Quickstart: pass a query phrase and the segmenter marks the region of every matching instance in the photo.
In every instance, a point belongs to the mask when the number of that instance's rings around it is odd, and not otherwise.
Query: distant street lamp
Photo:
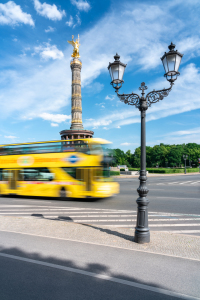
[[[174,82],[180,74],[178,71],[183,54],[180,53],[176,50],[175,52],[175,46],[172,42],[169,47],[169,52],[165,53],[161,58],[165,71],[164,75],[170,83],[170,88],[156,91],[149,92],[146,96],[144,91],[148,88],[143,81],[138,89],[141,90],[141,97],[137,94],[133,93],[129,94],[118,94],[119,89],[122,87],[124,71],[127,65],[120,62],[120,57],[117,53],[114,57],[115,61],[113,63],[109,63],[108,69],[110,73],[111,79],[111,83],[115,90],[120,100],[126,104],[130,105],[134,105],[138,108],[141,113],[141,167],[139,179],[141,184],[137,190],[139,195],[139,197],[136,201],[138,205],[137,212],[137,222],[135,230],[135,242],[140,243],[146,243],[150,242],[150,232],[148,226],[148,207],[149,201],[146,197],[149,191],[146,185],[146,179],[147,181],[146,172],[146,126],[145,121],[146,115],[146,111],[152,104],[164,99],[168,95],[172,88]]]
[[[199,166],[199,174],[200,172],[200,158],[198,158]]]
[[[183,159],[185,160],[185,175],[186,173],[186,161],[188,157],[188,155],[183,155]]]
[[[189,158],[189,164],[191,169],[191,162],[192,162],[190,158],[190,155]]]

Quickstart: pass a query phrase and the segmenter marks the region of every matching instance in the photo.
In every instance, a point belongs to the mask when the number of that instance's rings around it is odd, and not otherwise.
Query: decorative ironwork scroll
[[[171,88],[160,90],[156,90],[158,91],[153,90],[153,91],[148,93],[146,96],[147,104],[149,108],[153,102],[154,103],[155,103],[159,101],[164,99],[164,97],[167,97],[172,88],[172,83],[170,87]]]
[[[119,94],[117,93],[118,98],[119,96],[120,101],[124,102],[126,104],[131,105],[135,105],[138,109],[140,106],[140,100],[146,101],[147,108],[148,107],[150,107],[152,103],[155,103],[159,101],[164,99],[164,97],[167,97],[172,88],[173,84],[171,84],[170,88],[161,90],[154,90],[150,92],[144,98],[144,90],[148,89],[147,88],[147,85],[146,87],[144,82],[140,85],[142,86],[138,89],[142,90],[142,97],[141,97],[137,94],[133,93],[129,94]]]
[[[140,97],[139,95],[134,93],[128,94],[119,94],[117,93],[118,98],[119,96],[120,101],[124,102],[125,104],[132,105],[136,105],[134,106],[138,107],[140,103]]]

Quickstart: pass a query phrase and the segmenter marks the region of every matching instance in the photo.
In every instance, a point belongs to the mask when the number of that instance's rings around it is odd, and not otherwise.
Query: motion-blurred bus
[[[106,154],[106,150],[108,141],[101,139],[90,138],[92,139],[65,140],[18,144],[0,145],[0,195],[7,195],[37,196],[44,197],[59,197],[63,200],[69,198],[80,198],[93,197],[98,198],[109,197],[119,192],[119,187],[118,183],[113,181],[109,174],[108,163],[110,159]]]

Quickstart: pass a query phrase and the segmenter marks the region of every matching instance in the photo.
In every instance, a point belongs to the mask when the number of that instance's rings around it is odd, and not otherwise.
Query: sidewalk
[[[103,245],[116,248],[120,248],[139,251],[185,258],[192,259],[200,261],[200,237],[180,234],[176,234],[169,232],[160,232],[151,231],[151,242],[147,244],[138,244],[134,242],[134,228],[135,224],[133,224],[133,228],[115,228],[107,226],[100,226],[85,224],[79,224],[71,222],[37,218],[25,217],[18,217],[0,216],[0,231],[13,232],[32,235],[66,240],[77,241],[90,244]]]

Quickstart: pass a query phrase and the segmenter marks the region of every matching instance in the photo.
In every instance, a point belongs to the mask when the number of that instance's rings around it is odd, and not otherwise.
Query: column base
[[[94,133],[95,132],[87,130],[81,129],[69,129],[67,130],[63,130],[60,132],[61,138],[62,140],[75,139],[92,138]]]
[[[139,230],[136,228],[135,229],[135,233],[134,242],[141,244],[148,243],[150,242],[150,232],[148,229],[147,231]]]
[[[78,124],[74,123],[76,124],[72,124],[70,128],[70,130],[84,130],[84,128],[82,124]]]

